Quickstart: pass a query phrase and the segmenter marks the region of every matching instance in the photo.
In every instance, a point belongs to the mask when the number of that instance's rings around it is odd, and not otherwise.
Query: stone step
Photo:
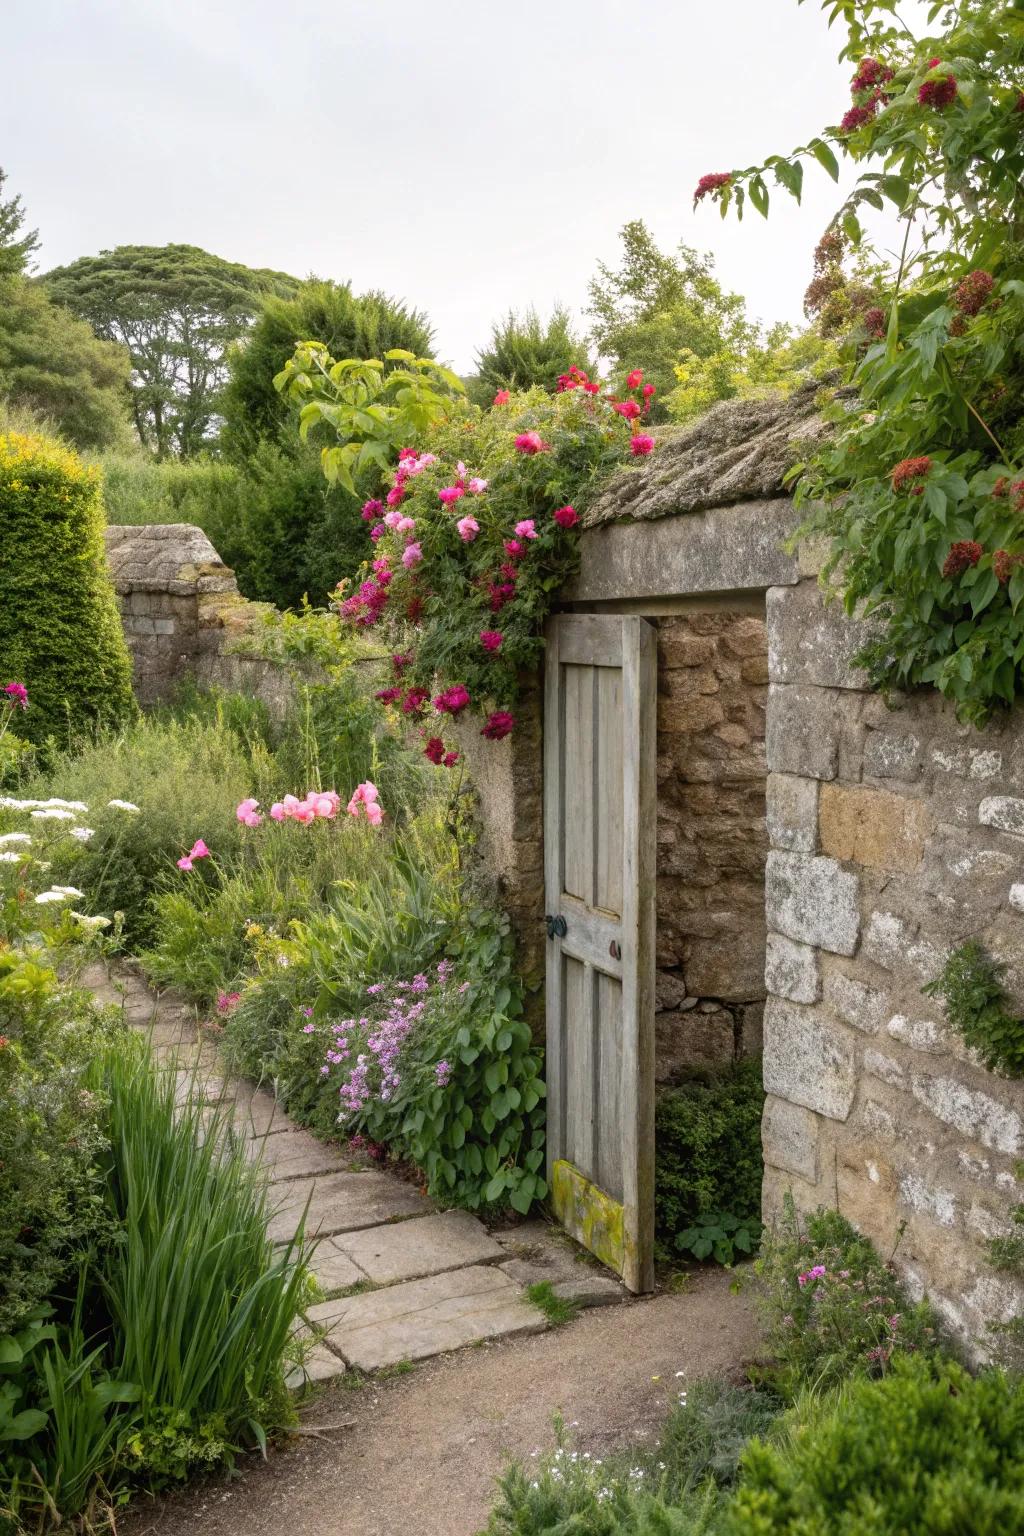
[[[309,1320],[326,1329],[324,1341],[351,1365],[370,1372],[406,1360],[419,1360],[490,1339],[543,1331],[548,1323],[541,1312],[524,1300],[518,1287],[496,1268],[477,1265],[319,1304],[309,1310]]]
[[[273,1184],[298,1177],[326,1174],[346,1170],[348,1159],[335,1148],[320,1141],[302,1129],[290,1127],[282,1134],[246,1138],[246,1155],[266,1169]]]
[[[347,1255],[372,1282],[385,1286],[470,1265],[500,1260],[505,1256],[504,1250],[489,1235],[480,1221],[468,1211],[450,1210],[387,1226],[354,1232],[334,1239],[334,1246]]]
[[[412,1187],[384,1172],[336,1172],[319,1177],[293,1179],[275,1187],[274,1213],[268,1227],[268,1235],[274,1243],[286,1242],[294,1236],[309,1202],[305,1230],[308,1237],[332,1235],[378,1225],[408,1216],[420,1216],[432,1210],[429,1202]]]

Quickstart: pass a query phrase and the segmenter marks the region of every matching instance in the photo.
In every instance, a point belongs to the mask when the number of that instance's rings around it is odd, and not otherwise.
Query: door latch
[[[618,941],[613,939],[610,943],[609,948],[609,954],[612,959],[616,961],[621,961],[621,947]]]
[[[567,922],[562,914],[556,915],[546,915],[545,920],[548,939],[563,938],[567,933]]]

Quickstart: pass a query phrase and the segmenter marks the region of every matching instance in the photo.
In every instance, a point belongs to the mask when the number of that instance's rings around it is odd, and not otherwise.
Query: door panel
[[[555,617],[548,626],[545,714],[545,882],[549,932],[547,984],[548,1159],[552,1204],[561,1221],[638,1291],[653,1285],[653,1040],[656,666],[654,629],[641,618],[581,615]]]

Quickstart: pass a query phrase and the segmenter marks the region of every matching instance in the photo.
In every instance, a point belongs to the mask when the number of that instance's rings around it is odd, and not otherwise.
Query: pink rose
[[[514,533],[519,537],[530,540],[538,538],[533,519],[524,519],[515,525]]]
[[[479,531],[479,524],[473,516],[468,515],[457,521],[457,530],[462,541],[471,542],[476,536]]]
[[[416,565],[423,559],[422,550],[419,542],[412,542],[406,546],[401,558],[403,566],[408,570],[412,569]]]

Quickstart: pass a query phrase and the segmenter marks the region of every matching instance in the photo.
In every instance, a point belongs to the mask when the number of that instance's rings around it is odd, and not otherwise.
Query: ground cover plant
[[[760,1212],[763,1165],[760,1128],[764,1096],[759,1058],[743,1060],[728,1072],[695,1080],[661,1092],[655,1108],[655,1187],[656,1243],[663,1262],[684,1255],[728,1264],[755,1252],[760,1235]]]
[[[929,683],[955,701],[962,718],[978,723],[1016,698],[1024,685],[1024,549],[1020,528],[1024,419],[1020,407],[1024,305],[1024,261],[1019,235],[1024,144],[1020,131],[1021,82],[1024,77],[1024,13],[1017,4],[980,0],[930,5],[926,24],[943,29],[920,38],[905,26],[889,0],[854,0],[830,11],[845,24],[847,39],[840,56],[852,66],[851,102],[836,125],[798,151],[748,168],[709,172],[696,188],[695,202],[715,198],[723,209],[769,211],[768,176],[799,200],[805,166],[816,162],[837,179],[840,156],[855,162],[860,176],[818,246],[808,305],[844,314],[853,396],[842,396],[827,413],[835,431],[798,470],[797,497],[807,513],[805,529],[830,536],[833,555],[825,574],[835,573],[847,608],[876,616],[880,630],[861,653],[874,683],[889,689]],[[876,261],[871,281],[843,276],[843,256],[866,251],[858,210],[888,203],[906,223],[897,270]]]

